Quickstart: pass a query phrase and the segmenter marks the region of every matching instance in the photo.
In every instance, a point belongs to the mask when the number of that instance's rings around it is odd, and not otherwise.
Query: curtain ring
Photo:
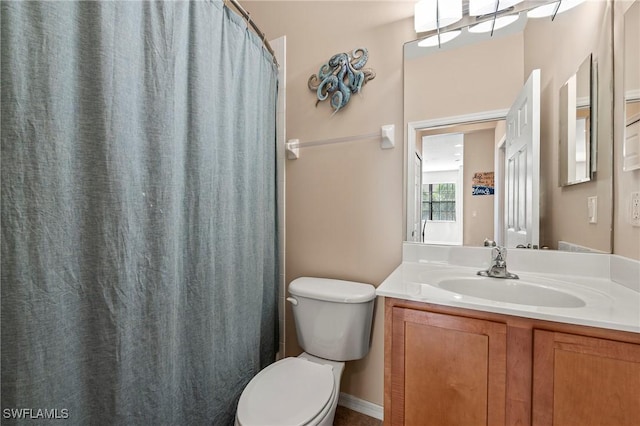
[[[246,13],[247,13],[246,21],[247,25],[247,30],[249,30],[249,27],[251,23],[251,17],[250,12],[247,11]]]

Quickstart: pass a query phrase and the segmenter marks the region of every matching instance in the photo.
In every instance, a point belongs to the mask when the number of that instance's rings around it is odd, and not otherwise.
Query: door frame
[[[434,129],[458,125],[479,123],[490,121],[505,120],[509,109],[500,109],[462,115],[410,122],[407,123],[407,148],[405,157],[407,164],[407,176],[415,176],[415,166],[413,158],[416,148],[417,132],[428,129]],[[413,186],[409,184],[408,179],[405,179],[405,193],[407,202],[406,211],[406,241],[414,241],[412,235],[414,220],[413,215],[416,208],[414,201]]]
[[[412,203],[414,206],[414,213],[417,217],[414,216],[414,222],[411,233],[413,242],[424,242],[422,231],[421,214],[422,206],[413,204],[414,201],[421,204],[422,199],[421,194],[423,182],[423,178],[422,173],[415,173],[419,163],[420,170],[422,170],[422,164],[423,160],[421,154],[414,150],[414,161],[413,165],[414,175],[414,190],[418,190],[419,197],[414,193],[414,197]]]
[[[494,241],[499,245],[504,245],[504,241],[506,229],[504,211],[505,213],[505,176],[506,172],[505,168],[506,150],[506,133],[501,138],[495,148],[494,163],[495,177],[494,206],[494,220]]]

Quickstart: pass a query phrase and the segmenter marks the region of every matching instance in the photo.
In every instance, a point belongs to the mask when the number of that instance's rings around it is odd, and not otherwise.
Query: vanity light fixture
[[[584,0],[560,0],[555,2],[538,7],[527,12],[527,16],[530,18],[542,18],[551,16],[555,19],[556,14],[564,12],[584,2]]]
[[[554,21],[556,14],[572,9],[586,0],[538,0],[534,1],[514,0],[465,0],[464,6],[462,0],[420,0],[415,5],[414,27],[420,38],[417,46],[424,47],[438,47],[462,34],[464,39],[479,33],[490,33],[492,37],[495,31],[530,18],[552,17]]]
[[[527,18],[542,18],[551,16],[555,14],[559,6],[559,2],[556,2],[540,6],[527,12]]]
[[[417,33],[440,29],[455,23],[462,19],[462,0],[420,0],[415,4],[414,11],[414,26]]]
[[[491,32],[492,37],[494,31],[500,28],[502,28],[516,21],[517,17],[508,16],[498,17],[499,13],[507,10],[522,2],[524,0],[469,0],[469,16],[473,16],[480,17],[493,15],[492,19],[480,23],[474,26],[469,26],[469,31],[472,33],[480,33]]]
[[[474,33],[482,33],[491,32],[507,26],[518,20],[519,15],[513,14],[509,15],[498,17],[494,20],[486,21],[480,23],[469,27],[469,32]]]
[[[495,14],[516,5],[517,4],[522,2],[524,0],[469,0],[469,16],[479,16],[491,14]]]
[[[460,35],[462,31],[460,30],[455,30],[453,31],[449,31],[444,33],[440,33],[426,38],[418,42],[418,47],[434,47],[448,42],[454,39]]]

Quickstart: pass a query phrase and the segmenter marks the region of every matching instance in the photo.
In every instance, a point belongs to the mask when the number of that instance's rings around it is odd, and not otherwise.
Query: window
[[[441,183],[437,184],[423,184],[422,211],[422,220],[435,221],[456,221],[456,212],[455,183]]]

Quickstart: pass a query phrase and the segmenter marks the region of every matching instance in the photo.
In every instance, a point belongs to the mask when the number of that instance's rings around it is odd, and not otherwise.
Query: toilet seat
[[[332,401],[335,395],[335,381],[332,366],[315,363],[302,358],[289,357],[281,360],[265,368],[252,379],[243,392],[238,403],[237,420],[240,425],[279,425],[302,426],[312,424],[318,419],[322,418],[330,410]]]

